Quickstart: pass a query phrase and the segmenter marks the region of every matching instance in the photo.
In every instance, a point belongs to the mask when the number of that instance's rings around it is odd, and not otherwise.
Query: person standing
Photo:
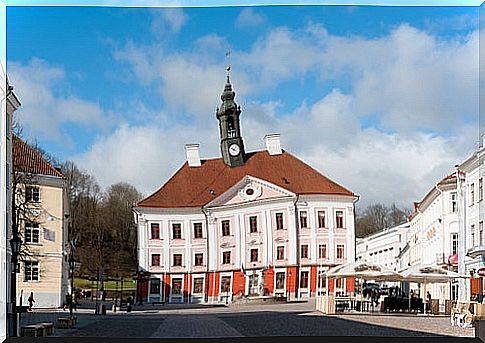
[[[33,292],[31,292],[29,297],[28,300],[29,306],[29,310],[32,310],[33,304],[35,302]]]

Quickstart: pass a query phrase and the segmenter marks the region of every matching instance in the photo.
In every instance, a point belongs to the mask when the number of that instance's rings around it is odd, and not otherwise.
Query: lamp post
[[[70,320],[72,320],[73,316],[73,304],[75,295],[74,294],[74,272],[75,262],[74,258],[73,251],[71,251],[69,257],[70,279],[71,277],[71,290],[69,308],[69,312]]]
[[[118,273],[116,273],[115,278],[116,285],[115,298],[114,307],[114,311],[116,311],[117,304],[118,300],[118,285],[119,277]]]
[[[120,305],[121,307],[121,303],[123,302],[123,292],[124,282],[124,278],[125,277],[121,276],[121,285],[120,300]]]
[[[17,328],[18,324],[17,310],[16,301],[16,275],[18,271],[17,269],[18,259],[20,252],[22,241],[18,235],[14,233],[13,237],[10,241],[11,249],[11,260],[12,264],[11,273],[11,295],[12,317],[12,336],[17,338],[18,332]]]

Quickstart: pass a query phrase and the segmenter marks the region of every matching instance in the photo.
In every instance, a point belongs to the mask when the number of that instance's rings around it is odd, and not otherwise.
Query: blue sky
[[[200,143],[202,157],[217,157],[219,153],[217,122],[214,114],[225,81],[226,51],[231,48],[232,79],[237,101],[243,109],[242,129],[248,151],[262,149],[264,133],[281,132],[283,147],[311,164],[323,173],[359,194],[364,204],[376,201],[391,202],[409,206],[478,146],[478,7],[286,6],[258,6],[252,7],[179,8],[52,7],[7,7],[7,72],[23,105],[16,115],[27,139],[36,139],[46,150],[62,159],[71,159],[94,175],[103,187],[119,181],[131,182],[146,195],[160,186],[184,161],[184,143]]]

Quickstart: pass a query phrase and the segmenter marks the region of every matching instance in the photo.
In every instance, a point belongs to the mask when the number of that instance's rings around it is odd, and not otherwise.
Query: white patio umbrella
[[[455,272],[444,269],[436,265],[424,264],[416,264],[418,265],[410,266],[398,272],[402,277],[402,281],[415,282],[424,284],[424,288],[426,291],[426,285],[429,283],[446,283],[452,280],[459,278],[469,278],[469,276],[460,274]],[[424,301],[423,304],[424,307]]]
[[[326,276],[329,278],[340,278],[353,277],[365,280],[388,281],[400,281],[402,277],[400,274],[386,267],[365,261],[357,261],[348,263],[334,267],[327,271]]]

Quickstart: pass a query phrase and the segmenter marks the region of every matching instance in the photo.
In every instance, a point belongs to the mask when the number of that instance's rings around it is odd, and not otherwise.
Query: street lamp
[[[12,317],[12,336],[16,338],[18,334],[17,330],[18,322],[17,314],[16,297],[16,275],[18,271],[17,265],[18,263],[18,258],[21,249],[22,241],[18,235],[14,233],[13,237],[10,241],[11,249],[11,260],[12,264],[11,273],[11,295]]]
[[[118,300],[118,286],[119,276],[117,272],[115,276],[116,284],[115,300],[114,305],[114,311],[116,311],[117,304]]]
[[[69,263],[71,282],[71,291],[69,307],[70,318],[71,322],[73,317],[73,312],[74,292],[74,273],[75,261],[74,256],[72,250],[69,256]]]

